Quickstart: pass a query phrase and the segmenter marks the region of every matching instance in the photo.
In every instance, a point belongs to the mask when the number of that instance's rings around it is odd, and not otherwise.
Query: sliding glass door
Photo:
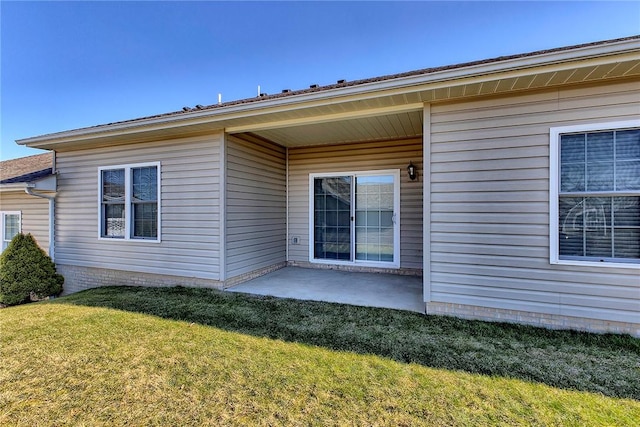
[[[311,213],[310,217],[312,238],[310,248],[310,258],[312,262],[344,264],[354,264],[389,267],[399,267],[399,170],[378,171],[343,174],[311,174],[310,179]]]

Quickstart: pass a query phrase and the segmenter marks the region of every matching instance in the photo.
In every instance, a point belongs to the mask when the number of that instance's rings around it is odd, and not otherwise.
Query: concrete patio
[[[425,305],[422,299],[422,277],[388,274],[351,272],[335,270],[301,268],[297,267],[286,267],[257,278],[226,289],[227,291],[305,300],[322,301],[364,306],[390,308],[424,313]]]

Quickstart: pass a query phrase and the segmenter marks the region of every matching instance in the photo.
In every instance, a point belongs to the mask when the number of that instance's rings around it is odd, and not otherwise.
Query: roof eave
[[[514,72],[535,74],[543,68],[546,72],[553,68],[564,69],[571,66],[578,66],[586,61],[612,62],[612,56],[619,60],[626,56],[640,57],[640,38],[631,38],[604,44],[587,45],[571,49],[511,58],[421,74],[363,83],[344,87],[324,89],[313,92],[296,94],[214,108],[180,113],[174,115],[150,117],[39,136],[17,140],[18,144],[36,148],[51,149],[60,144],[91,140],[98,137],[125,135],[131,133],[152,131],[166,128],[211,123],[212,128],[225,129],[224,121],[236,118],[288,110],[296,108],[318,106],[333,102],[337,99],[346,100],[355,100],[378,96],[395,92],[421,90],[430,85],[441,85],[448,82],[453,83],[465,79],[489,77]]]

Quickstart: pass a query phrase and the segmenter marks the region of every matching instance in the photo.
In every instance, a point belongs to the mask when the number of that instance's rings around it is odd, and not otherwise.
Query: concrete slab
[[[350,272],[337,270],[314,269],[295,267],[286,267],[257,278],[226,289],[227,291],[305,300],[332,302],[363,306],[390,308],[424,313],[425,305],[422,299],[422,277],[387,274]]]

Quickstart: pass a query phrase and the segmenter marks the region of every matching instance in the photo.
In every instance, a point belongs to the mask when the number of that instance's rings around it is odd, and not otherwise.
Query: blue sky
[[[263,92],[276,93],[284,89],[301,89],[313,84],[330,84],[339,79],[352,80],[500,56],[640,34],[640,2],[204,2],[1,2],[0,7],[0,93],[1,160],[39,153],[14,144],[17,139],[179,110],[184,106],[215,104],[220,92],[224,101],[256,96],[258,84]]]

